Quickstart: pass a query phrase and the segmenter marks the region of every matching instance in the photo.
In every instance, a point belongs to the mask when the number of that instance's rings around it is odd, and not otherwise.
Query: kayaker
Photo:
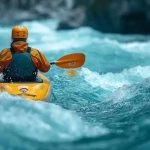
[[[9,82],[12,81],[33,81],[36,79],[38,70],[42,71],[40,72],[45,72],[49,71],[50,67],[50,64],[44,55],[38,50],[34,48],[28,46],[27,40],[28,36],[28,29],[24,26],[14,26],[12,29],[12,42],[10,48],[6,48],[1,51],[0,54],[0,72],[3,72],[4,80]]]

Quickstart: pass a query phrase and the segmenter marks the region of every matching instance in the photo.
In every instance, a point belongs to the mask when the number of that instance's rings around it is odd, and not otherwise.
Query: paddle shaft
[[[56,63],[54,62],[49,63],[52,65],[53,65]]]

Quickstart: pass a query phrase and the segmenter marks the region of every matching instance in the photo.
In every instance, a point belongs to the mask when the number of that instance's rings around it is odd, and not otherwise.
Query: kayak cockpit
[[[38,74],[36,78],[34,81],[27,81],[28,82],[41,83],[43,82],[43,80]],[[3,74],[0,74],[0,83],[10,83],[12,82],[4,81],[3,76]],[[15,81],[15,83],[21,82],[22,83],[21,81]],[[22,82],[26,83],[26,81],[24,81]]]

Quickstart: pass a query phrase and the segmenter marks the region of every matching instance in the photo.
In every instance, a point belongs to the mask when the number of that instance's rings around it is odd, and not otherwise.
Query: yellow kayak
[[[2,73],[1,75],[0,73],[0,91],[3,92],[8,92],[9,94],[21,96],[25,98],[26,98],[37,101],[48,101],[50,100],[51,90],[51,84],[49,80],[43,75],[40,73],[39,72],[35,82],[14,82],[8,83],[4,82],[3,77]]]
[[[48,101],[50,100],[51,92],[51,85],[50,81],[43,75],[44,74],[38,73],[38,75],[35,82],[4,82],[3,78],[3,74],[0,73],[0,91],[3,92],[7,92],[13,95],[15,95],[22,96],[22,97],[37,101]],[[85,60],[85,55],[82,53],[74,53],[63,56],[57,60],[57,61],[49,63],[52,65],[55,65],[61,68],[69,69],[74,68],[78,68],[82,66],[84,64]]]

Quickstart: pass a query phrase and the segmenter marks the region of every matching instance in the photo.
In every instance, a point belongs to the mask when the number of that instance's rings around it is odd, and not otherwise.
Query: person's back
[[[12,41],[11,46],[12,47],[3,49],[1,53],[0,54],[0,72],[3,71],[4,80],[7,81],[34,81],[37,75],[38,69],[43,72],[47,72],[50,68],[50,64],[45,57],[41,52],[34,48],[29,47],[27,42],[26,41],[28,37],[28,31],[26,27],[22,26],[15,26],[12,30]]]

